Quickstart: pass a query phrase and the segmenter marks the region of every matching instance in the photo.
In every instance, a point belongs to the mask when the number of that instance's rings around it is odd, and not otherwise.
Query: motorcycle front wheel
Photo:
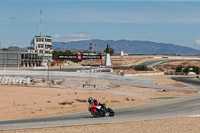
[[[93,117],[100,117],[100,113],[99,110],[95,110],[97,111],[95,113],[94,110],[91,110],[91,115],[92,113]]]
[[[115,115],[114,111],[110,108],[108,108],[109,116],[112,117]]]

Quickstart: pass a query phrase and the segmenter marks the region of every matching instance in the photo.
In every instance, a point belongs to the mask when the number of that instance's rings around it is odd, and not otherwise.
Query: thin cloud
[[[76,41],[87,40],[91,40],[91,37],[88,35],[84,33],[76,33],[74,34],[66,34],[64,35],[56,34],[52,36],[53,40],[53,41],[60,42],[65,42]]]
[[[148,33],[147,36],[151,37],[153,35],[150,33]]]
[[[57,39],[61,38],[61,35],[60,34],[56,34],[52,36],[53,39]]]
[[[195,43],[198,45],[200,45],[200,40],[195,40]]]
[[[74,41],[80,41],[87,40],[91,40],[89,39],[70,39],[69,42]]]
[[[186,46],[188,46],[195,49],[199,49],[200,51],[200,40],[194,40],[194,43],[185,45]]]

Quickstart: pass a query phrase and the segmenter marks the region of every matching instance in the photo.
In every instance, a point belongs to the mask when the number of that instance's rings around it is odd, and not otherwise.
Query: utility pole
[[[20,53],[18,51],[17,55],[17,59],[18,71],[18,79],[19,77],[19,64],[20,60],[19,56],[20,58]]]
[[[153,49],[153,55],[155,55],[155,48],[153,46],[152,51]]]
[[[66,42],[64,42],[64,47],[65,51],[63,52],[66,52]]]
[[[90,57],[91,57],[90,60],[90,65],[89,78],[89,84],[91,84],[91,75],[92,67],[91,69],[92,59],[93,47],[92,43],[90,43],[89,50],[91,52]]]
[[[48,82],[49,80],[49,69],[51,61],[49,59],[47,63],[48,67]]]
[[[6,57],[7,55],[5,50],[4,57],[4,78],[6,74],[5,75],[6,71],[6,64],[7,60],[6,62]]]

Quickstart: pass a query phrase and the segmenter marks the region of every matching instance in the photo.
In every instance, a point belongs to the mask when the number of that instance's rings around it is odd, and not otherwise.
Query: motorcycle
[[[113,117],[115,115],[114,111],[110,108],[108,108],[104,105],[106,104],[101,104],[100,106],[99,102],[97,105],[93,104],[90,104],[88,108],[89,112],[91,112],[92,116],[97,117],[103,117],[107,114],[109,114],[110,117]]]

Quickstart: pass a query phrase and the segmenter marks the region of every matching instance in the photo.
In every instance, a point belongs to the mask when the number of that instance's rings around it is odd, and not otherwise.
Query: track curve
[[[172,77],[171,79],[181,82],[189,86],[198,90],[200,90],[200,80],[196,79],[198,78],[192,77]]]
[[[160,119],[174,117],[181,117],[195,115],[199,115],[200,113],[200,94],[196,94],[196,95],[180,98],[173,99],[159,102],[149,103],[140,105],[130,106],[131,107],[115,108],[114,110],[116,115],[115,117],[93,118],[89,112],[85,112],[73,114],[56,116],[39,118],[30,119],[14,120],[4,121],[0,121],[0,130],[20,129],[29,128],[42,128],[47,127],[68,126],[80,125],[91,124],[95,124],[106,123],[119,122],[136,121],[147,120]]]

